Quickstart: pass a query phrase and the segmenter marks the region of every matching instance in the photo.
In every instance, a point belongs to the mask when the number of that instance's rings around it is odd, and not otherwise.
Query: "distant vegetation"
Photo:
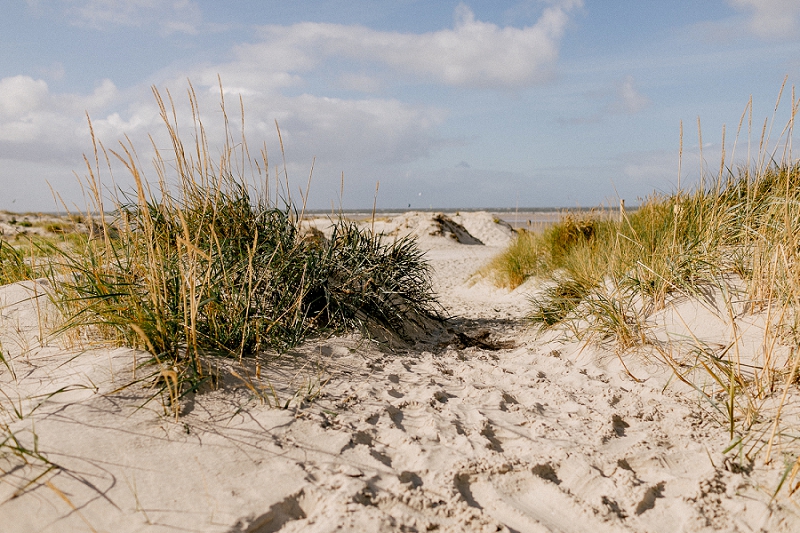
[[[14,282],[26,279],[30,279],[33,275],[32,268],[26,263],[24,253],[6,242],[0,239],[0,285]]]

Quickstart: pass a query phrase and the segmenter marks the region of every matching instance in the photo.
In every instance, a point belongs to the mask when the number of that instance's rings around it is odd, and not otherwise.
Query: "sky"
[[[731,167],[753,161],[765,123],[773,146],[781,146],[780,133],[791,118],[792,86],[800,80],[800,0],[305,0],[3,0],[4,12],[0,20],[0,209],[18,212],[84,209],[88,171],[83,154],[95,165],[88,118],[98,143],[119,153],[121,142],[134,146],[146,179],[156,183],[155,148],[170,168],[170,146],[152,89],[174,102],[181,137],[188,146],[196,139],[187,96],[192,84],[211,153],[218,157],[226,146],[219,81],[231,127],[238,140],[243,128],[252,156],[265,146],[269,163],[268,177],[240,167],[255,189],[278,182],[284,195],[313,209],[414,208],[589,207],[614,204],[623,197],[630,206],[654,192],[667,194],[718,172],[722,153]],[[112,155],[110,167],[101,160],[98,177],[107,195],[133,188],[131,175]]]

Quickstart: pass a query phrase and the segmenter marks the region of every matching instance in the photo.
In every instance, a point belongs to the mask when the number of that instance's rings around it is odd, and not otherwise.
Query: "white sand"
[[[511,293],[472,278],[472,274],[507,243],[511,235],[487,214],[447,215],[482,244],[462,244],[429,215],[411,214],[375,229],[417,235],[435,269],[435,285],[463,336],[439,339],[404,352],[390,353],[355,337],[314,341],[296,351],[301,357],[271,364],[257,379],[253,366],[230,365],[220,370],[221,388],[186,399],[180,419],[165,414],[158,396],[148,403],[149,390],[142,385],[117,390],[131,381],[134,352],[126,349],[65,350],[42,333],[54,323],[45,298],[30,297],[46,288],[33,282],[0,288],[0,339],[11,369],[0,367],[0,414],[23,443],[33,449],[35,431],[39,451],[58,467],[46,472],[41,462],[6,455],[0,487],[0,532],[11,533],[82,531],[322,532],[457,531],[563,532],[800,531],[798,508],[785,492],[770,500],[784,470],[782,459],[742,472],[734,452],[723,455],[729,436],[687,386],[679,386],[667,367],[635,354],[626,356],[629,370],[643,382],[631,379],[612,350],[559,340],[554,333],[537,339],[522,321],[533,282]],[[726,343],[730,333],[712,324],[716,313],[705,304],[686,302],[658,316],[659,334],[681,345],[686,327]],[[270,408],[257,391],[274,403],[276,397],[287,409]]]

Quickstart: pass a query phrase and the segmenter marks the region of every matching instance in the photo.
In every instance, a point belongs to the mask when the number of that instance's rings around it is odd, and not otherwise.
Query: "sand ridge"
[[[464,244],[451,236],[461,230],[426,213],[382,222],[381,232],[416,235],[434,270],[434,284],[452,319],[449,331],[407,349],[391,351],[355,335],[312,341],[257,375],[252,362],[219,364],[220,388],[187,398],[177,420],[168,414],[146,385],[120,388],[132,381],[132,350],[85,346],[84,350],[64,349],[60,340],[45,336],[38,318],[48,304],[36,282],[0,287],[0,336],[10,367],[0,369],[4,421],[31,448],[36,433],[39,451],[59,468],[6,456],[2,461],[7,474],[0,485],[0,530],[5,532],[132,531],[276,532],[389,531],[627,532],[797,531],[800,524],[792,499],[770,497],[783,472],[782,464],[743,471],[725,450],[728,435],[685,388],[671,385],[671,371],[633,355],[627,373],[610,347],[585,346],[554,333],[536,336],[523,319],[535,281],[509,292],[473,278],[474,271],[502,249],[511,235],[487,214],[445,215],[483,244]],[[708,316],[700,305],[688,325],[707,323]],[[674,331],[670,317],[664,314],[665,331]],[[12,406],[17,406],[26,416],[14,419]]]

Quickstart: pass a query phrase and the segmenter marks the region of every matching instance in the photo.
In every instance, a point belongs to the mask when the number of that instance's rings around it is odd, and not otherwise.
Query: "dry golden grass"
[[[796,442],[781,422],[782,410],[788,396],[797,391],[800,350],[800,215],[800,167],[790,154],[793,124],[800,103],[792,93],[791,114],[779,140],[770,140],[766,121],[760,137],[754,165],[731,169],[724,149],[718,173],[712,181],[703,177],[694,190],[648,196],[634,213],[622,212],[617,220],[607,217],[580,218],[567,212],[560,221],[540,234],[521,233],[514,244],[490,265],[488,272],[501,285],[514,287],[532,275],[545,279],[544,288],[533,297],[530,319],[543,329],[562,325],[584,341],[613,341],[621,358],[628,349],[646,344],[654,346],[661,359],[672,366],[678,378],[695,387],[721,417],[733,442],[749,460],[760,454],[768,462],[774,455],[775,442]],[[685,360],[650,335],[648,318],[679,298],[698,298],[709,291],[719,292],[723,314],[727,315],[732,343],[721,352],[710,350],[699,338],[694,341],[695,364],[686,366]],[[751,314],[766,313],[763,348],[754,371],[741,365],[739,321],[741,309]],[[752,133],[751,103],[742,116],[737,139],[745,123]],[[697,381],[710,378],[719,390],[705,393]],[[788,358],[775,355],[778,348],[791,351]],[[768,396],[777,407],[765,409]]]
[[[73,331],[88,329],[110,341],[146,350],[151,356],[147,379],[155,379],[175,409],[181,397],[209,380],[208,356],[241,358],[262,352],[284,353],[313,335],[355,328],[370,336],[404,340],[438,320],[438,305],[432,291],[429,269],[414,241],[405,238],[388,241],[344,219],[335,221],[331,239],[309,239],[301,229],[304,207],[281,197],[281,175],[270,176],[266,149],[251,164],[246,138],[231,131],[223,97],[221,104],[226,141],[214,158],[199,114],[197,97],[190,85],[188,94],[194,143],[184,143],[170,94],[166,100],[154,89],[164,127],[171,140],[171,151],[156,150],[154,165],[157,181],[149,182],[133,145],[127,140],[110,150],[94,139],[94,154],[87,161],[86,181],[93,200],[83,219],[93,231],[86,245],[67,250],[51,248],[51,281],[66,321],[62,330]],[[105,206],[100,184],[101,160],[110,168],[121,165],[136,185],[133,193],[118,192],[111,206]],[[110,207],[117,218],[95,217]],[[274,178],[276,195],[268,194]],[[264,184],[259,191],[251,183]]]

